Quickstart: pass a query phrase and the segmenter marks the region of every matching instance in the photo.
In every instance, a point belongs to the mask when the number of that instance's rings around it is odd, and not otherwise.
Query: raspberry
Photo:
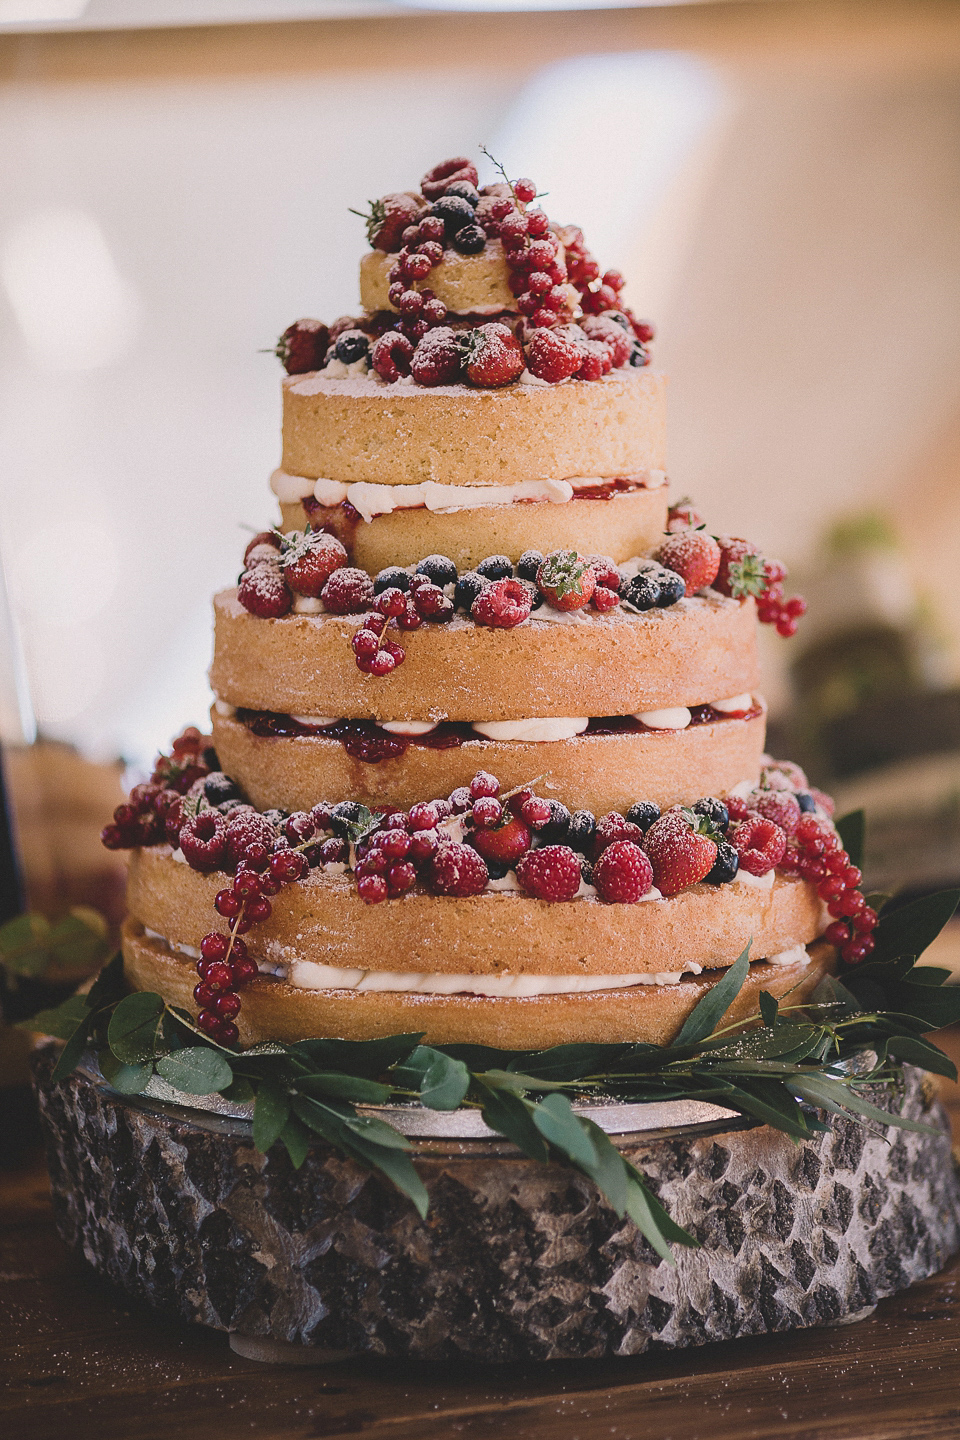
[[[463,898],[480,894],[486,887],[489,878],[486,865],[476,851],[470,847],[453,841],[444,841],[438,846],[425,867],[425,881],[431,893],[436,895]]]
[[[739,856],[740,868],[753,875],[762,876],[775,867],[784,856],[786,849],[786,835],[778,824],[754,811],[731,827],[728,838]]]
[[[795,796],[788,791],[756,791],[750,798],[750,807],[765,818],[773,822],[789,836],[795,834],[802,812]]]
[[[244,552],[243,562],[246,569],[252,568],[259,561],[277,563],[280,557],[281,541],[277,534],[271,531],[257,533],[248,544]]]
[[[418,343],[411,359],[410,372],[415,382],[421,386],[430,387],[453,383],[459,379],[463,361],[463,355],[455,333],[451,327],[438,326],[427,333]]]
[[[565,845],[548,845],[526,853],[520,861],[516,870],[518,881],[526,893],[544,901],[561,902],[573,900],[579,890],[581,879],[580,861],[575,852]]]
[[[446,194],[449,187],[456,182],[465,181],[476,187],[478,180],[478,173],[475,166],[468,158],[457,157],[439,163],[426,173],[420,183],[420,191],[427,200],[434,201]]]
[[[354,567],[343,567],[333,572],[323,587],[320,597],[326,609],[333,614],[354,614],[367,609],[371,606],[374,598],[373,582],[367,572]]]
[[[375,373],[388,383],[392,383],[404,376],[410,374],[414,345],[407,337],[395,331],[391,331],[380,337],[374,344],[371,351],[371,363]]]
[[[632,342],[621,326],[605,315],[589,315],[579,323],[588,340],[598,342],[607,347],[610,353],[612,368],[619,368],[626,364],[630,358]]]
[[[227,822],[219,812],[214,810],[205,810],[185,822],[180,831],[180,849],[191,867],[204,874],[220,868],[227,852]]]
[[[616,842],[631,842],[637,845],[642,844],[644,832],[639,826],[625,818],[621,813],[613,811],[604,816],[597,823],[593,838],[592,857],[595,861],[608,847]]]
[[[661,547],[656,558],[662,565],[680,575],[685,584],[685,593],[687,597],[712,584],[720,568],[721,554],[720,548],[715,539],[704,531],[688,529],[678,534],[670,535]]]
[[[246,859],[248,849],[254,846],[264,846],[268,852],[276,835],[272,826],[251,808],[244,807],[233,812],[226,824],[226,848],[227,856],[232,865],[236,866]]]
[[[550,383],[556,383],[573,375],[580,367],[582,359],[579,349],[572,341],[556,332],[548,329],[538,329],[531,338],[527,350],[527,365],[533,375]]]
[[[320,321],[312,319],[300,319],[288,327],[279,338],[274,352],[281,361],[288,374],[299,374],[321,369],[329,343],[329,328]]]
[[[700,817],[678,807],[668,811],[649,828],[643,841],[643,847],[652,862],[655,884],[665,896],[672,896],[687,887],[705,879],[713,868],[718,852],[716,843],[706,835],[698,832],[694,827],[694,822],[700,823]]]
[[[602,900],[613,903],[636,903],[650,890],[653,878],[653,870],[649,858],[639,845],[628,840],[618,840],[608,846],[594,866],[592,882]]]
[[[319,597],[328,578],[337,570],[346,565],[347,553],[340,541],[328,533],[310,530],[284,541],[281,563],[284,577],[291,589],[298,594],[315,598]]]
[[[615,591],[603,586],[597,586],[591,599],[591,603],[598,612],[605,613],[617,607],[620,603],[620,595]]]
[[[512,628],[529,619],[532,608],[532,599],[529,588],[522,581],[514,579],[501,579],[488,584],[477,596],[470,608],[471,617],[479,623],[499,628]]]
[[[596,587],[596,576],[588,561],[573,551],[556,551],[547,555],[538,570],[536,584],[547,603],[553,608],[564,612],[582,608],[589,603]]]
[[[464,345],[466,374],[472,384],[485,388],[496,388],[513,382],[524,370],[526,363],[522,347],[511,329],[505,324],[495,322],[482,325],[465,333]]]
[[[610,349],[605,345],[597,341],[587,339],[580,345],[581,361],[580,367],[576,374],[576,378],[593,381],[598,380],[612,370],[612,361]]]
[[[260,618],[280,618],[288,613],[293,603],[293,595],[278,567],[274,565],[260,563],[243,575],[238,590],[238,600],[248,612]]]

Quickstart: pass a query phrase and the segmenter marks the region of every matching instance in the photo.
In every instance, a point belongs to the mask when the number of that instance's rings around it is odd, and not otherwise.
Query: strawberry
[[[514,382],[523,371],[526,365],[523,349],[513,332],[506,324],[496,322],[485,324],[463,333],[461,340],[464,349],[466,374],[471,383],[482,388],[495,388]]]
[[[341,543],[329,533],[309,530],[282,540],[281,566],[284,578],[294,592],[304,596],[319,597],[328,578],[347,563],[347,552]]]
[[[477,829],[472,837],[472,843],[481,856],[497,865],[513,867],[530,848],[532,839],[529,827],[518,816],[508,815],[507,823],[495,828]]]
[[[605,850],[594,867],[592,882],[601,899],[609,903],[636,903],[650,890],[653,878],[652,866],[649,858],[640,846],[628,840],[621,840],[613,843]]]
[[[317,370],[322,366],[329,344],[329,332],[327,326],[319,320],[305,318],[295,322],[287,328],[279,338],[274,352],[281,361],[288,374],[299,374]]]
[[[555,551],[547,555],[538,570],[536,584],[548,604],[556,610],[570,611],[582,608],[588,604],[596,588],[596,575],[588,561],[573,551]]]
[[[721,550],[716,540],[704,531],[688,529],[678,534],[670,535],[661,547],[655,558],[663,565],[681,576],[685,583],[685,596],[689,597],[701,589],[711,585],[717,576],[721,561]]]
[[[401,250],[403,231],[409,226],[415,224],[424,208],[422,197],[412,192],[396,192],[370,202],[369,213],[350,211],[365,220],[368,243],[373,247],[388,253]]]
[[[516,870],[518,881],[526,893],[542,900],[554,902],[572,901],[580,888],[581,876],[580,860],[573,850],[564,845],[548,845],[528,852],[520,861]]]
[[[716,539],[721,553],[719,569],[713,583],[713,588],[724,595],[739,599],[749,595],[760,596],[768,585],[764,557],[748,542],[743,539],[717,535]]]
[[[642,845],[652,863],[654,883],[665,896],[670,896],[705,879],[714,866],[718,851],[717,843],[707,832],[712,829],[708,820],[683,807],[675,807],[664,814],[647,831]]]
[[[688,529],[702,529],[705,523],[702,517],[688,497],[681,497],[668,509],[667,534],[679,533]]]

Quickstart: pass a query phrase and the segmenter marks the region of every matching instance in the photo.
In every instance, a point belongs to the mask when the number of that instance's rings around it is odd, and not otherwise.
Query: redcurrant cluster
[[[758,617],[762,622],[774,624],[781,636],[788,638],[796,633],[799,618],[806,612],[806,602],[800,595],[785,600],[783,584],[787,571],[779,561],[768,560],[747,541],[739,537],[717,536],[716,540],[721,552],[719,572],[711,584],[719,593],[740,599],[750,594],[756,598]]]
[[[575,226],[566,226],[559,233],[564,246],[569,283],[579,292],[582,311],[588,315],[597,315],[610,310],[618,310],[626,316],[634,335],[642,347],[647,345],[655,338],[655,329],[650,322],[638,319],[631,310],[621,306],[620,293],[626,283],[619,271],[609,270],[601,274],[599,264],[586,245],[582,230]]]
[[[113,821],[101,831],[101,842],[110,850],[128,849],[160,843],[166,836],[168,816],[179,816],[181,798],[201,778],[209,774],[212,767],[208,761],[213,755],[206,749],[208,742],[195,727],[188,727],[173,743],[170,756],[158,756],[150,782],[133,786],[126,802],[114,809]]]
[[[766,561],[764,567],[766,583],[757,598],[757,615],[760,622],[775,625],[778,633],[785,638],[789,638],[797,632],[799,618],[806,613],[807,603],[801,595],[785,598],[783,581],[786,576],[786,568],[778,561]]]
[[[365,615],[351,641],[358,667],[366,673],[381,676],[388,674],[405,660],[404,648],[384,638],[385,631],[392,621],[402,632],[418,629],[425,619],[433,622],[446,623],[454,617],[454,605],[441,587],[422,574],[410,576],[408,592],[392,586],[380,591],[374,598],[372,612]]]
[[[844,961],[852,965],[862,962],[874,949],[873,931],[878,923],[877,913],[869,906],[860,890],[862,878],[860,869],[853,864],[831,822],[811,813],[802,815],[779,868],[817,883],[819,893],[834,920],[827,928],[823,937],[828,943],[837,947]]]

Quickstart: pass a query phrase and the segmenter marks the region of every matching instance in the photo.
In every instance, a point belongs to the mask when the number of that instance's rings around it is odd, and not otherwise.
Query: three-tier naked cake
[[[653,331],[621,304],[622,277],[599,269],[578,229],[549,220],[528,180],[479,186],[476,167],[460,158],[434,168],[414,191],[387,196],[370,207],[359,316],[292,324],[277,347],[284,364],[282,464],[270,481],[282,518],[249,542],[239,587],[217,595],[211,736],[188,729],[103,833],[107,845],[133,849],[123,951],[129,984],[197,1012],[201,1030],[222,1043],[422,1033],[428,1043],[477,1042],[519,1050],[580,1041],[666,1041],[749,943],[752,966],[733,1015],[753,1013],[759,992],[806,994],[839,949],[848,961],[869,953],[874,919],[844,858],[824,890],[822,855],[834,845],[829,803],[795,767],[766,757],[755,631],[758,618],[792,634],[804,602],[784,599],[784,570],[742,539],[711,535],[690,503],[667,498],[664,378],[648,365]]]

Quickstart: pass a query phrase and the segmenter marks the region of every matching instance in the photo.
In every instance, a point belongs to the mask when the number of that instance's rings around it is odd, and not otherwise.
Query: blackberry
[[[816,807],[816,801],[811,793],[803,791],[795,792],[795,797],[799,805],[802,812],[809,813],[814,812]]]
[[[551,844],[564,843],[568,834],[571,817],[569,810],[560,802],[552,799],[548,801],[551,812],[551,818],[536,830],[539,841],[544,844]]]
[[[568,826],[566,843],[575,850],[586,853],[591,846],[596,832],[597,821],[594,815],[586,810],[578,810],[571,815]]]
[[[592,863],[585,859],[580,862],[581,875],[581,879],[584,884],[589,885],[593,884],[593,872],[594,868]]]
[[[661,589],[657,580],[648,572],[640,572],[628,582],[621,591],[621,598],[625,600],[637,610],[644,611],[654,608],[660,604]]]
[[[471,182],[464,180],[452,182],[445,191],[445,196],[454,196],[464,200],[474,209],[478,206],[480,198],[479,191]]]
[[[716,861],[712,869],[705,878],[706,883],[717,885],[730,882],[736,877],[739,867],[739,855],[732,845],[724,841],[718,844]]]
[[[274,827],[279,829],[288,817],[288,813],[284,810],[275,808],[262,813],[262,818]]]
[[[460,196],[454,194],[442,196],[431,205],[428,213],[435,215],[443,220],[447,237],[452,238],[461,230],[474,224],[474,208],[468,201]]]
[[[220,814],[229,815],[233,811],[245,803],[240,797],[233,797],[218,803],[214,807]]]
[[[694,813],[706,817],[718,830],[726,832],[729,823],[729,814],[727,806],[719,799],[712,797],[703,797],[692,806]]]
[[[513,565],[507,556],[501,554],[487,557],[476,566],[476,572],[490,581],[513,577]]]
[[[427,576],[430,581],[442,589],[446,584],[456,584],[458,577],[457,568],[453,561],[443,555],[433,554],[420,561],[416,568],[416,573]]]
[[[203,789],[205,797],[212,806],[216,806],[226,801],[240,799],[241,795],[240,789],[228,776],[221,772],[216,771],[206,777]]]
[[[377,594],[388,588],[397,588],[405,592],[409,590],[409,576],[405,570],[397,566],[391,566],[380,570],[374,580],[374,593]]]
[[[667,608],[683,598],[685,593],[685,582],[682,577],[674,572],[664,568],[657,578],[660,590],[660,596],[657,602],[658,608]]]
[[[637,826],[645,832],[660,818],[660,807],[653,802],[647,801],[637,801],[626,811],[626,819]]]
[[[535,583],[539,568],[543,561],[544,557],[542,553],[536,550],[527,550],[520,557],[517,563],[516,570],[518,578]]]
[[[355,329],[342,332],[337,338],[334,349],[335,357],[345,364],[353,363],[367,356],[369,349],[369,338],[363,331]]]
[[[487,239],[486,232],[478,225],[468,225],[459,230],[452,238],[452,245],[457,252],[467,255],[479,254],[484,250]]]
[[[462,574],[456,583],[454,601],[456,608],[469,613],[473,603],[489,582],[486,578],[475,571],[467,571]]]
[[[357,802],[343,801],[333,806],[330,812],[330,820],[334,834],[342,838],[346,836],[349,826],[357,823],[365,813],[365,807]]]

